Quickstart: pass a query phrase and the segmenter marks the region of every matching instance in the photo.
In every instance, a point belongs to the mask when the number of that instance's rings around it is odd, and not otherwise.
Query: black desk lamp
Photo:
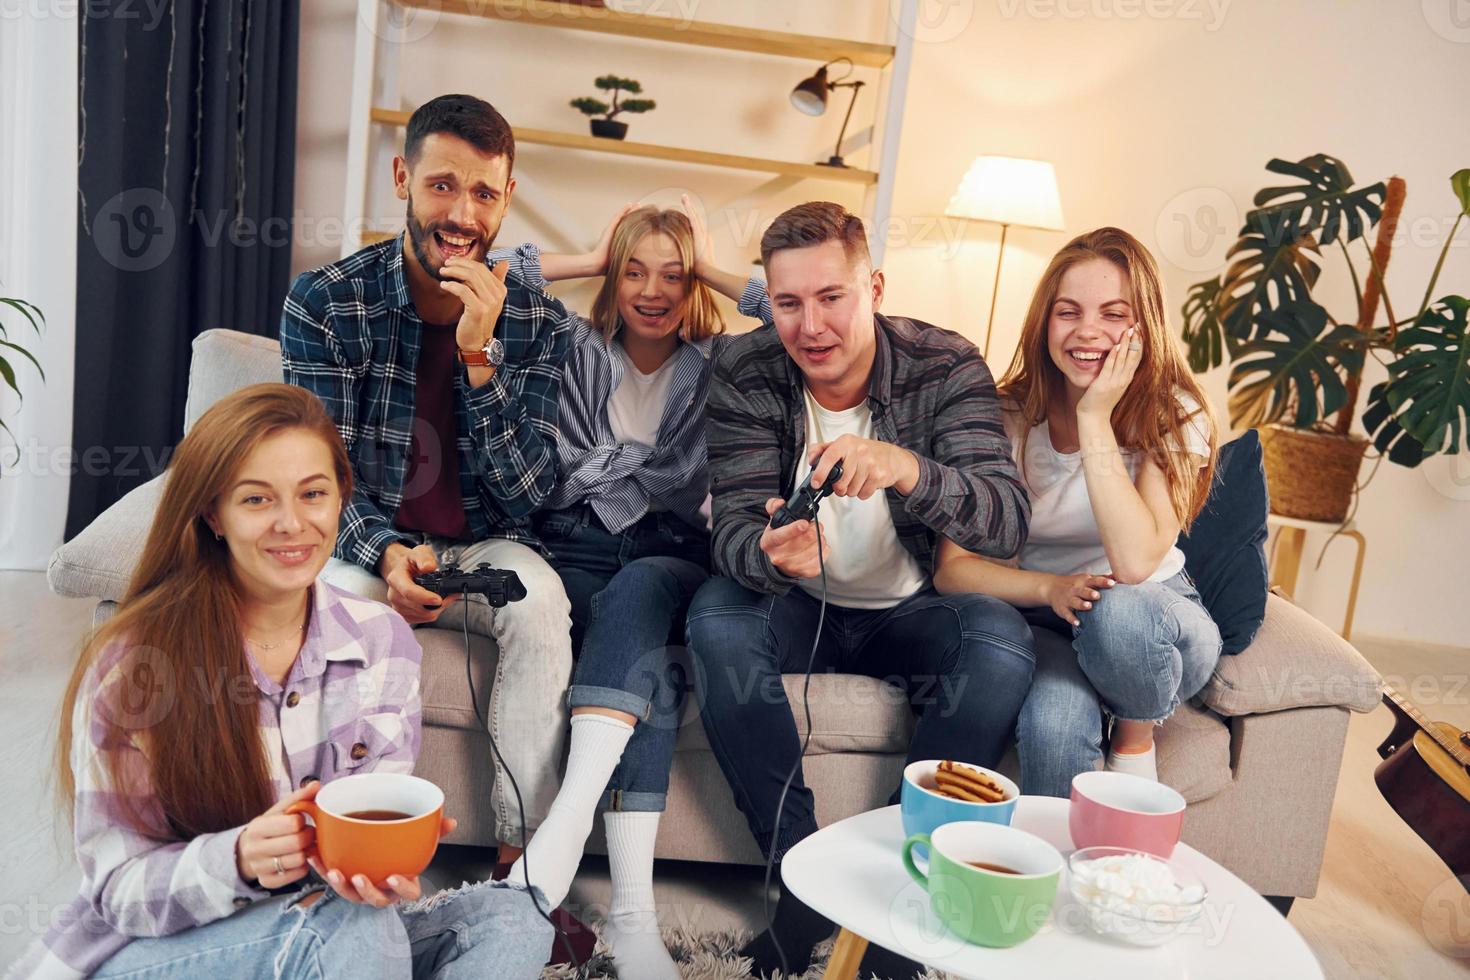
[[[811,116],[821,116],[827,107],[829,91],[839,87],[852,88],[852,95],[833,154],[829,160],[818,164],[835,167],[846,167],[841,152],[842,143],[854,108],[858,91],[864,84],[862,80],[846,81],[853,71],[853,64],[849,58],[842,57],[824,64],[811,76],[799,83],[790,94],[791,103],[800,111]],[[835,81],[828,81],[828,67],[840,61],[846,62],[849,69],[848,73]]]

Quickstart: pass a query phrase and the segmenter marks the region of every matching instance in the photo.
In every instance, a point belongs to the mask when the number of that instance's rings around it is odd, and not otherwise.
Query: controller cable
[[[806,733],[798,756],[786,777],[778,801],[770,846],[766,858],[763,891],[763,913],[780,961],[782,976],[791,976],[784,950],[774,927],[774,920],[769,901],[769,893],[775,854],[780,832],[780,823],[789,789],[802,762],[811,738],[812,728],[809,687],[824,621],[827,602],[827,584],[824,558],[822,552],[822,531],[818,519],[819,502],[813,500],[811,518],[817,534],[817,548],[822,588],[822,596],[818,620],[805,672],[802,697],[805,711]]]
[[[553,929],[574,969],[579,969],[582,965],[576,956],[568,937],[543,908],[529,880],[529,863],[524,846],[528,843],[522,794],[510,768],[503,757],[488,724],[479,707],[471,666],[471,651],[468,627],[468,614],[466,609],[462,624],[466,657],[466,675],[472,706],[478,721],[490,740],[494,756],[505,773],[515,796],[519,817],[523,850],[521,857],[526,891],[538,913]],[[463,594],[462,601],[468,602],[473,598],[470,594]],[[488,608],[495,608],[486,597],[481,596]]]

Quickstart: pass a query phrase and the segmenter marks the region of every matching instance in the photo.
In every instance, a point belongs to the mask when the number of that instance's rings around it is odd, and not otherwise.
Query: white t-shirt
[[[821,501],[818,517],[831,550],[826,563],[827,600],[835,605],[860,609],[882,609],[894,606],[928,585],[928,578],[897,537],[885,491],[876,492],[866,501],[853,497],[828,496]],[[848,433],[864,439],[876,439],[868,401],[846,411],[832,412],[821,407],[809,391],[805,389],[806,433],[795,467],[795,486],[801,486],[811,469],[807,462],[807,446],[830,442]],[[799,586],[816,598],[822,598],[821,575],[799,581]]]
[[[1080,452],[1060,453],[1053,448],[1046,420],[1031,429],[1022,461],[1020,416],[1015,411],[1005,411],[1005,423],[1032,506],[1028,537],[1018,557],[1019,568],[1061,575],[1088,573],[1099,574],[1111,571],[1087,489]],[[1210,444],[1207,420],[1203,414],[1195,415],[1184,429],[1187,452],[1208,458]],[[1148,581],[1165,581],[1178,573],[1184,566],[1184,553],[1176,546],[1171,548]],[[1142,456],[1137,451],[1124,449],[1122,455],[1130,478],[1136,481]],[[1182,392],[1178,399],[1186,414],[1198,410],[1198,403]]]
[[[622,363],[623,371],[620,383],[607,403],[608,419],[615,438],[619,443],[639,443],[651,447],[655,447],[669,389],[671,385],[676,357],[670,357],[651,374],[642,374],[634,364],[620,341],[614,341],[613,346]]]

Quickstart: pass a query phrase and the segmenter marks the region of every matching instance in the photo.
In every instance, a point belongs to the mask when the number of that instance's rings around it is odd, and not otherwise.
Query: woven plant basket
[[[1368,445],[1368,439],[1356,435],[1342,436],[1300,430],[1274,425],[1259,428],[1268,483],[1271,511],[1281,516],[1305,520],[1338,523],[1345,519],[1352,504],[1362,459]]]

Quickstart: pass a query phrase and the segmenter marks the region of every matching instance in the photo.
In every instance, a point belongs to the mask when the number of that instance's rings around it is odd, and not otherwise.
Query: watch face
[[[498,366],[503,363],[505,355],[505,349],[503,344],[499,338],[492,338],[490,342],[484,347],[484,352],[490,365]]]

